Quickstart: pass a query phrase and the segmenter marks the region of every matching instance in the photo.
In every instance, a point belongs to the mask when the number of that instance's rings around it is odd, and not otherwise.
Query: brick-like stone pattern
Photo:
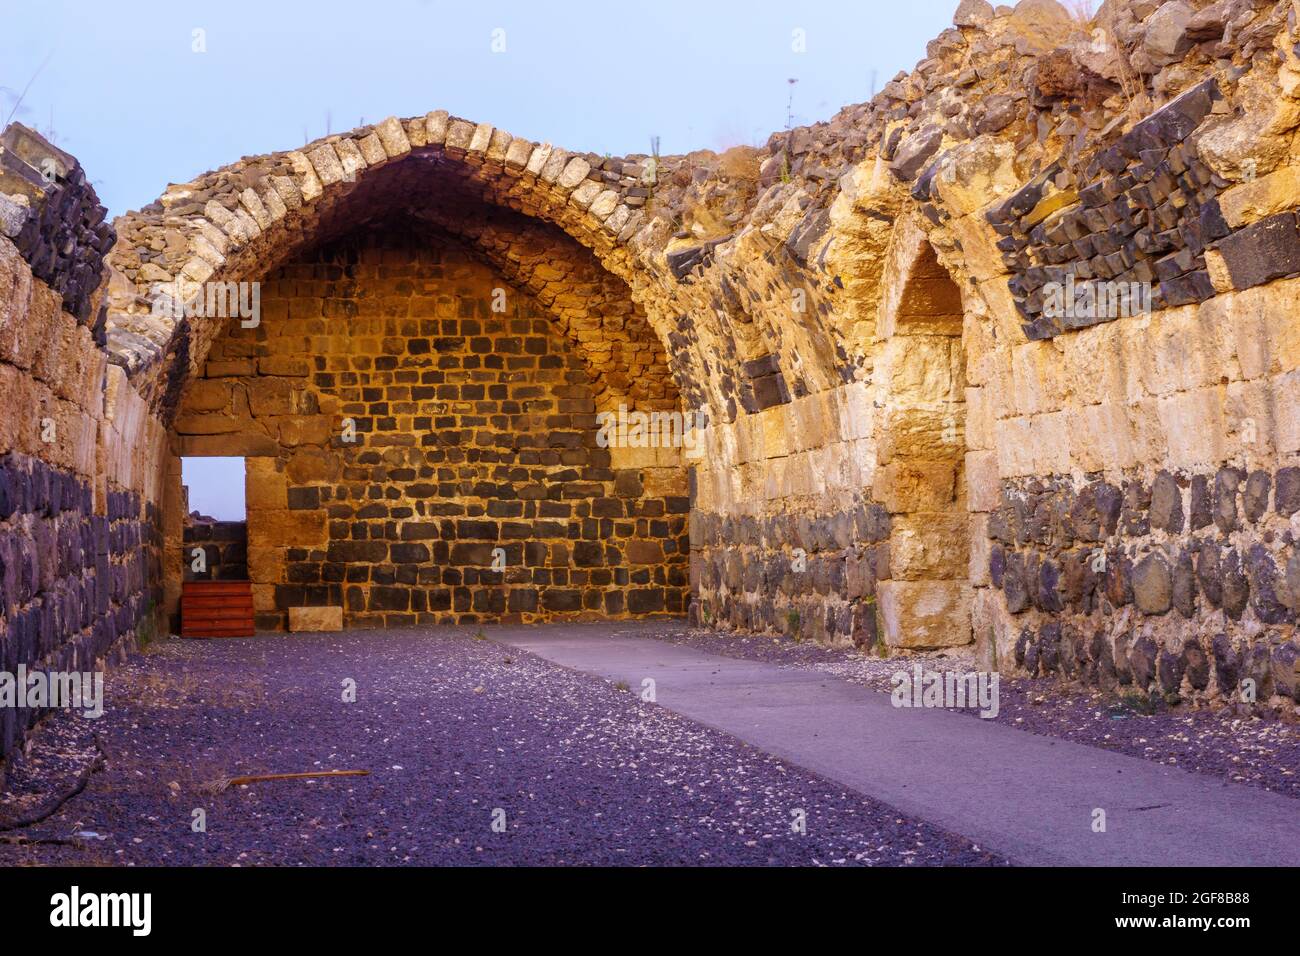
[[[95,307],[94,296],[101,283],[103,261],[117,238],[112,226],[105,222],[106,212],[78,161],[20,123],[11,123],[0,135],[0,197],[21,197],[12,239],[35,275],[63,297],[63,308],[84,325],[93,325],[98,342],[103,343],[107,306]]]
[[[1129,130],[1111,147],[1097,152],[1085,169],[1082,183],[1057,161],[986,216],[1001,238],[997,244],[1012,275],[1009,282],[1028,339],[1037,340],[1120,317],[1101,310],[1074,315],[1045,312],[1045,285],[1102,281],[1144,285],[1151,290],[1150,307],[1155,310],[1202,302],[1223,291],[1246,289],[1283,277],[1300,275],[1300,232],[1294,212],[1280,213],[1233,230],[1225,219],[1218,197],[1231,183],[1215,174],[1198,156],[1196,131],[1220,95],[1215,79],[1201,82]],[[1207,260],[1207,250],[1222,258],[1222,289],[1217,287]]]
[[[63,671],[90,671],[119,639],[134,632],[157,598],[156,583],[161,580],[160,549],[156,508],[142,508],[138,494],[110,490],[103,513],[95,513],[91,486],[71,473],[13,452],[0,458],[0,669],[15,674],[19,665]],[[11,751],[41,714],[28,709],[0,708],[0,757]]]
[[[1151,308],[1158,309],[1203,301],[1216,293],[1204,260],[1206,248],[1230,234],[1215,198],[1228,183],[1216,176],[1198,157],[1194,133],[1220,95],[1212,78],[1189,90],[1121,136],[1116,144],[1097,153],[1084,169],[1082,183],[1058,161],[986,216],[1002,238],[998,244],[1013,275],[1008,283],[1024,320],[1027,338],[1038,339],[1116,318],[1105,314],[1081,316],[1045,315],[1043,287],[1050,283],[1064,284],[1069,276],[1078,284],[1095,280],[1145,284],[1151,288]]]
[[[691,520],[693,602],[690,617],[695,625],[787,634],[796,638],[873,648],[881,641],[876,583],[890,578],[889,557],[890,515],[878,504],[865,504],[853,510],[827,516],[785,514],[763,517],[695,513]]]
[[[1300,467],[1291,466],[1272,471],[1225,467],[1210,473],[1159,471],[1151,480],[1093,481],[1079,486],[1065,478],[1003,482],[1001,506],[989,517],[990,578],[1021,625],[1015,649],[1016,664],[1033,674],[1056,674],[1106,688],[1124,685],[1171,694],[1233,697],[1243,676],[1254,679],[1260,701],[1273,694],[1300,701],[1300,643],[1295,632],[1300,603],[1300,544],[1291,519],[1300,511]]]
[[[538,305],[473,259],[454,241],[390,229],[344,237],[279,270],[262,285],[262,323],[252,330],[232,322],[210,351],[202,378],[192,382],[175,423],[181,455],[249,454],[248,557],[260,627],[283,627],[288,607],[341,605],[350,626],[386,626],[444,621],[541,620],[562,616],[620,617],[684,613],[688,581],[687,496],[684,470],[615,467],[617,450],[598,447],[592,383],[583,361]],[[504,549],[505,571],[492,570],[493,550]],[[347,419],[355,426],[355,442],[343,440]]]
[[[183,535],[184,551],[184,581],[237,581],[248,580],[247,553],[247,523],[239,521],[194,521],[186,524]],[[201,573],[193,570],[194,549],[202,548],[205,556],[205,570]]]

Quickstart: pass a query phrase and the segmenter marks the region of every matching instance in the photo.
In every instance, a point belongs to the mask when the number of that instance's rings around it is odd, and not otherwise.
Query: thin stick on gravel
[[[270,774],[241,776],[217,781],[212,788],[217,792],[221,792],[233,786],[238,786],[258,782],[281,780],[336,777],[343,776],[365,776],[370,774],[370,770],[332,770],[328,771]]]
[[[10,821],[0,821],[0,832],[4,832],[22,829],[43,821],[54,815],[69,801],[81,793],[86,787],[92,775],[103,767],[105,761],[104,750],[97,734],[93,738],[96,752],[95,756],[82,770],[73,786],[68,790],[58,795],[44,808],[28,815]]]

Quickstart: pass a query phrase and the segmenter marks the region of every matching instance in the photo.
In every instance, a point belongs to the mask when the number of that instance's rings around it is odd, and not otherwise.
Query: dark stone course
[[[1284,276],[1300,274],[1300,234],[1295,213],[1285,212],[1246,226],[1219,240],[1217,248],[1223,258],[1234,288],[1239,290],[1254,287]]]
[[[1182,533],[1184,526],[1184,520],[1181,491],[1177,479],[1167,472],[1162,470],[1157,475],[1152,485],[1150,514],[1151,526],[1175,534]]]
[[[1216,680],[1220,694],[1227,696],[1235,693],[1239,683],[1241,662],[1239,653],[1227,634],[1219,633],[1213,638],[1212,647]]]
[[[1132,575],[1134,602],[1143,613],[1150,615],[1158,615],[1168,612],[1172,606],[1173,592],[1173,575],[1168,562],[1163,554],[1153,553],[1141,559],[1135,567]]]
[[[1274,504],[1276,512],[1284,517],[1289,517],[1300,510],[1300,467],[1289,467],[1278,470],[1276,477],[1276,487],[1274,497]]]

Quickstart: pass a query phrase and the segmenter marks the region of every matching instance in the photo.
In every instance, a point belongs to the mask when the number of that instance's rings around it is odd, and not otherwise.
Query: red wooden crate
[[[253,636],[255,632],[251,583],[246,581],[189,581],[183,583],[181,606],[182,637],[222,637]]]

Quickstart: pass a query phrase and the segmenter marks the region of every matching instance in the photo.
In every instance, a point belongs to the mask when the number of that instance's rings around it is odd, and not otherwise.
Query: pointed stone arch
[[[397,178],[425,186],[398,201],[429,209],[449,198],[455,205],[507,210],[548,230],[569,245],[565,255],[574,258],[577,250],[622,285],[633,333],[645,333],[634,367],[623,379],[651,383],[652,405],[676,404],[675,389],[666,386],[664,347],[669,330],[651,328],[651,319],[633,303],[630,280],[635,272],[630,240],[642,226],[641,200],[630,192],[641,182],[642,169],[635,162],[612,162],[515,137],[486,123],[474,123],[439,111],[407,120],[392,119],[313,142],[301,149],[247,158],[182,185],[172,185],[158,201],[115,222],[121,240],[108,259],[113,270],[106,338],[111,361],[125,368],[135,386],[165,418],[173,414],[183,385],[200,365],[220,324],[189,321],[174,303],[191,301],[204,284],[255,280],[289,259],[295,252],[373,212],[357,202]]]

